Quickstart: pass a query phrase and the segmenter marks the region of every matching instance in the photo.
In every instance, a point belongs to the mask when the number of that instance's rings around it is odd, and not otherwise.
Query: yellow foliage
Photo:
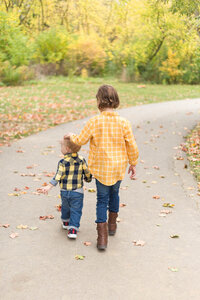
[[[178,55],[170,49],[168,51],[168,56],[167,60],[162,62],[162,67],[160,67],[160,69],[163,73],[167,75],[168,78],[170,83],[175,82],[179,79],[182,74],[182,72],[179,68],[180,63],[180,59],[176,56]]]

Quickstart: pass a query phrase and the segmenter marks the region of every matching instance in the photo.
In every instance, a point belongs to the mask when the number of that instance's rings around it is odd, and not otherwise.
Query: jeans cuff
[[[72,225],[70,225],[69,227],[68,225],[68,230],[71,229],[76,229],[74,230],[79,231],[79,228]]]
[[[60,219],[64,222],[69,222],[70,219],[69,218],[67,219],[62,219],[62,218]]]

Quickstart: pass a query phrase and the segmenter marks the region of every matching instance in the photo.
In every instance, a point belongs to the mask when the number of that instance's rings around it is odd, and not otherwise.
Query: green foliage
[[[76,75],[80,75],[81,74],[83,69],[87,70],[88,75],[97,75],[101,74],[104,68],[105,64],[106,54],[99,42],[97,37],[94,35],[80,35],[71,42],[69,46],[67,58],[67,63],[66,65],[69,71]]]
[[[12,66],[9,61],[5,61],[0,63],[0,82],[4,84],[9,86],[9,85],[13,86],[20,85],[25,81],[28,80],[33,79],[34,75],[34,73],[29,67],[25,66],[15,67],[17,66]]]
[[[31,52],[27,36],[25,36],[21,30],[20,26],[17,23],[15,19],[11,18],[7,14],[0,12],[0,61],[4,61],[8,60],[12,66],[16,66],[16,67],[28,64],[31,56]]]
[[[200,83],[200,56],[199,52],[200,34],[200,0],[141,0],[97,1],[76,0],[64,1],[56,0],[34,1],[29,0],[19,1],[12,0],[0,2],[0,63],[6,62],[4,70],[4,77],[8,78],[7,83],[20,82],[19,67],[24,66],[30,67],[32,64],[36,64],[35,68],[38,74],[53,75],[79,75],[83,78],[99,75],[114,75],[124,81],[149,81],[166,84],[181,83],[189,83],[196,84]]]
[[[66,56],[68,48],[68,38],[66,32],[58,28],[52,28],[50,29],[40,33],[36,38],[35,43],[35,50],[34,57],[35,61],[41,63],[41,64],[52,63],[57,63],[62,61]]]

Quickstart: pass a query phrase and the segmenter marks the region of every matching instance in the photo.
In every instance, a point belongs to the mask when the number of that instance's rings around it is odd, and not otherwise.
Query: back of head
[[[102,110],[106,108],[116,108],[118,107],[120,103],[118,94],[116,90],[110,85],[103,85],[101,86],[100,86],[96,95],[96,97],[98,101],[98,107],[101,111]]]
[[[81,147],[82,146],[77,145],[70,140],[70,137],[65,138],[63,140],[63,144],[64,146],[69,148],[70,149],[72,153],[76,153],[76,152],[80,151]]]

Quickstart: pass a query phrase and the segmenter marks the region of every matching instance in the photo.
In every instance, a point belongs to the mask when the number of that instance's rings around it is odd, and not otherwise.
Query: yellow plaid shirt
[[[101,114],[91,118],[86,124],[79,135],[73,135],[71,138],[73,142],[79,145],[85,145],[90,139],[90,148],[88,162],[89,169],[95,178],[105,185],[109,186],[115,184],[118,180],[122,180],[124,177],[128,161],[130,165],[136,165],[138,157],[138,149],[132,132],[131,125],[129,121],[119,116],[118,112],[110,111],[103,111]]]

